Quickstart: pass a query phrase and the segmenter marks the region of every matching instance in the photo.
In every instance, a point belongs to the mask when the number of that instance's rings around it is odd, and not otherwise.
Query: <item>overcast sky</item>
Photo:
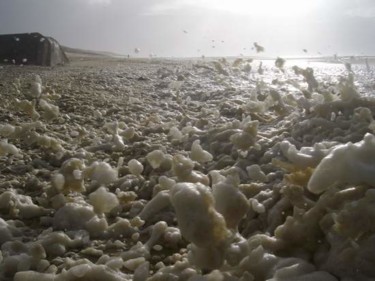
[[[0,34],[11,33],[37,32],[54,37],[63,45],[79,48],[108,51],[135,56],[134,49],[140,47],[139,57],[154,54],[158,56],[197,56],[254,55],[255,51],[251,49],[254,41],[266,48],[265,56],[305,55],[301,49],[307,49],[309,55],[330,55],[334,54],[375,55],[375,0],[0,0]]]

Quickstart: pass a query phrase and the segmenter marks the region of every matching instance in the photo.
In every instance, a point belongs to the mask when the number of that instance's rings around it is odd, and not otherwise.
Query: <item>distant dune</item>
[[[62,46],[62,48],[67,55],[70,56],[88,56],[107,57],[124,57],[124,55],[122,55],[110,52],[101,51],[87,50],[75,48],[68,47],[66,46]]]

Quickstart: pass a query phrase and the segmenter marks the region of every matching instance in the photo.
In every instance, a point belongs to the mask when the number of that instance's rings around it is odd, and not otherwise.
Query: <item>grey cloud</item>
[[[0,0],[0,33],[9,33],[38,31],[56,38],[63,44],[73,47],[98,50],[106,50],[126,54],[132,54],[135,47],[141,48],[141,55],[146,56],[150,53],[167,56],[191,56],[204,54],[209,55],[237,55],[242,52],[249,55],[252,42],[256,41],[264,44],[269,55],[297,52],[305,48],[325,51],[326,45],[331,45],[328,53],[362,51],[371,52],[375,44],[372,35],[374,23],[371,17],[375,1],[371,0],[332,0],[328,1],[320,0],[321,5],[303,20],[289,19],[278,23],[275,19],[244,15],[236,15],[191,4],[199,0],[128,0]],[[224,40],[224,44],[212,48],[211,39]],[[187,35],[182,30],[189,30]],[[199,54],[196,49],[202,49]]]

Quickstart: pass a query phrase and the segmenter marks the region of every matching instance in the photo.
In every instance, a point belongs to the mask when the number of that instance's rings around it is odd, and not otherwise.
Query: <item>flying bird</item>
[[[254,42],[254,46],[256,50],[257,53],[264,52],[265,50],[265,48],[261,46],[256,42]]]

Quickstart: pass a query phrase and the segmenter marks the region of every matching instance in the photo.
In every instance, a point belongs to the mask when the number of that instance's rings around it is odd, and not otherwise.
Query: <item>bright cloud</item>
[[[368,7],[366,8],[358,7],[353,9],[347,10],[345,14],[348,16],[353,17],[370,18],[375,18],[375,7]]]
[[[110,0],[85,0],[88,1],[89,4],[101,4],[106,5],[111,4],[112,1]]]
[[[308,13],[320,5],[323,0],[308,1],[294,0],[230,0],[232,1],[224,0],[164,0],[149,7],[146,14],[167,14],[188,8],[202,9],[235,14],[271,16],[276,17],[281,17],[295,15],[302,15]]]

